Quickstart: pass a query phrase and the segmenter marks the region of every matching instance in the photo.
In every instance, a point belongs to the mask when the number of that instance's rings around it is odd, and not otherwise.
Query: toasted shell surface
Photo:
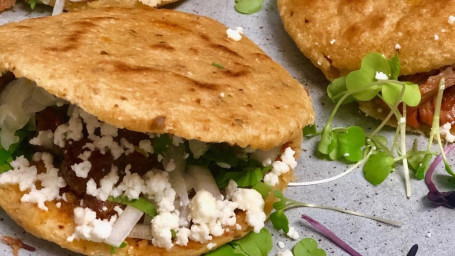
[[[56,202],[47,202],[48,209],[50,210],[46,212],[38,208],[35,204],[23,203],[20,200],[24,193],[19,191],[18,186],[0,186],[0,205],[11,218],[28,232],[40,238],[56,243],[62,247],[83,254],[90,255],[111,256],[110,249],[109,245],[82,240],[76,240],[72,242],[67,242],[67,237],[73,235],[75,228],[73,210],[75,205],[61,201],[61,208],[56,208]],[[237,212],[237,223],[241,225],[241,229],[232,228],[219,237],[215,237],[210,241],[204,244],[190,241],[186,247],[176,245],[169,250],[161,248],[154,247],[149,241],[137,239],[127,239],[128,246],[123,249],[115,249],[115,255],[124,256],[189,256],[200,255],[209,251],[207,248],[207,243],[214,243],[219,247],[231,241],[242,237],[249,233],[252,229],[246,222],[244,212]],[[274,188],[284,190],[292,178],[293,170],[280,176],[279,182]],[[271,193],[265,201],[265,210],[268,215],[274,207],[272,206],[276,199]],[[300,141],[301,137],[294,142]],[[301,153],[298,149],[296,153]]]
[[[301,50],[317,67],[321,69],[330,81],[360,67],[361,60],[367,52],[380,52],[390,59],[396,52],[396,43],[400,45],[399,55],[402,67],[401,74],[411,74],[428,71],[455,63],[455,25],[448,24],[449,15],[455,15],[455,0],[443,0],[439,1],[425,0],[386,0],[382,1],[370,0],[353,1],[341,0],[278,0],[279,9],[285,28]]]
[[[314,114],[308,93],[285,69],[275,62],[245,36],[238,42],[227,37],[225,26],[209,18],[163,9],[138,9],[104,8],[72,12],[56,16],[32,19],[0,26],[0,72],[11,71],[18,77],[26,77],[53,94],[81,107],[101,120],[118,127],[141,132],[169,133],[188,139],[195,139],[207,142],[225,142],[243,147],[250,146],[254,148],[267,149],[283,144],[301,133],[301,129],[314,121]],[[221,64],[223,68],[217,67],[212,63]]]
[[[171,3],[179,1],[177,0],[94,0],[76,1],[78,2],[73,1],[65,0],[65,10],[71,11],[89,9],[94,8],[113,7],[136,8],[159,7]],[[47,5],[54,6],[56,1],[54,0],[42,0],[41,2]]]

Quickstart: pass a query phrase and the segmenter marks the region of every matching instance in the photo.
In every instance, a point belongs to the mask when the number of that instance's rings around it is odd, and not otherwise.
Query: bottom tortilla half
[[[19,191],[18,185],[9,185],[7,186],[0,186],[0,205],[11,218],[28,232],[38,237],[55,243],[64,248],[80,253],[88,255],[111,255],[111,246],[101,243],[97,243],[84,240],[75,240],[69,243],[66,239],[74,233],[75,227],[73,210],[78,205],[61,201],[61,207],[57,208],[56,201],[46,202],[49,211],[44,211],[40,209],[34,204],[20,202],[24,192]],[[241,229],[232,228],[227,231],[220,237],[215,237],[210,241],[203,244],[196,242],[190,240],[186,247],[176,245],[169,250],[152,246],[151,241],[126,238],[127,245],[124,249],[115,249],[115,255],[134,256],[144,255],[151,256],[187,256],[200,255],[209,251],[207,247],[207,243],[214,243],[219,247],[233,240],[239,239],[249,233],[252,229],[247,223],[245,219],[246,215],[244,211],[237,211],[237,223],[241,225]],[[274,188],[284,190],[293,177],[293,169],[279,177],[279,182]],[[265,211],[268,216],[272,210],[276,198],[271,193],[265,201]],[[300,152],[300,148],[301,138],[298,138],[289,145],[296,151],[296,159]]]

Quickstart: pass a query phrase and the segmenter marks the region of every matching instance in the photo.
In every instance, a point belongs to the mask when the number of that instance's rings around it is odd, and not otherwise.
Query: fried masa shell
[[[450,15],[455,15],[455,0],[443,0],[439,1],[425,0],[386,0],[382,1],[370,0],[355,1],[339,0],[278,0],[278,6],[285,28],[301,50],[325,75],[330,80],[345,75],[351,71],[359,68],[363,56],[370,52],[380,52],[390,59],[395,53],[395,47],[398,43],[401,48],[399,52],[402,75],[425,72],[455,63],[455,28],[448,21]]]
[[[170,133],[186,139],[195,139],[206,142],[224,142],[242,147],[268,149],[286,143],[301,133],[302,127],[314,122],[314,114],[309,96],[301,84],[297,81],[282,67],[271,59],[250,40],[244,36],[239,42],[227,37],[225,26],[209,18],[164,9],[129,9],[108,8],[71,12],[56,16],[32,19],[0,26],[0,71],[11,71],[18,77],[26,77],[53,94],[81,107],[101,120],[117,127],[141,132]]]
[[[90,0],[80,1],[74,2],[76,1],[65,0],[65,10],[70,11],[81,10],[95,8],[113,7],[132,8],[140,8],[157,7],[179,1],[179,0],[148,0],[143,1],[137,0]],[[47,5],[54,6],[56,1],[57,0],[41,0],[42,3]]]
[[[21,202],[20,199],[24,193],[19,191],[18,186],[0,186],[0,205],[11,218],[28,232],[36,236],[55,243],[64,248],[80,253],[88,255],[111,256],[111,247],[106,244],[92,242],[84,240],[76,240],[72,242],[67,242],[67,237],[73,234],[76,226],[74,222],[73,210],[77,205],[67,203],[60,201],[62,207],[56,208],[56,202],[46,202],[46,206],[50,209],[47,212],[40,209],[34,204]],[[237,219],[237,223],[241,225],[240,231],[233,227],[227,231],[220,237],[215,237],[210,241],[203,244],[196,242],[190,240],[186,247],[175,245],[169,250],[155,247],[147,240],[134,239],[126,238],[128,245],[122,249],[115,249],[115,255],[126,256],[189,256],[200,255],[209,251],[206,244],[213,243],[217,245],[213,248],[222,246],[231,241],[242,237],[249,233],[252,229],[246,222],[244,212],[241,211],[236,213]],[[293,172],[292,170],[279,177],[279,182],[274,188],[284,190],[293,177]],[[265,201],[265,211],[268,216],[273,208],[273,204],[276,200],[272,193]],[[300,145],[302,138],[301,136],[290,143],[296,151],[296,155],[300,154]]]

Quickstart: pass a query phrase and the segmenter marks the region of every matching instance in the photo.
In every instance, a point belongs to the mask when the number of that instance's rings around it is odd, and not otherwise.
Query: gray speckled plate
[[[306,213],[328,227],[363,255],[405,255],[413,244],[419,244],[419,255],[423,256],[434,255],[443,256],[455,255],[455,244],[453,237],[455,230],[454,211],[443,208],[435,208],[424,198],[428,190],[422,181],[412,180],[412,199],[405,199],[403,179],[399,167],[381,186],[374,187],[365,181],[360,169],[336,181],[320,185],[289,188],[285,194],[289,197],[306,202],[345,208],[405,222],[405,226],[397,228],[362,218],[325,210],[299,208],[287,212],[291,225],[297,229],[301,238],[312,237],[319,241],[320,247],[326,250],[328,255],[348,255],[300,219],[300,215]],[[254,41],[274,59],[281,64],[297,79],[309,88],[317,115],[317,123],[320,127],[325,123],[333,105],[325,95],[327,82],[320,71],[316,68],[302,55],[284,30],[279,17],[275,0],[265,0],[262,11],[252,15],[241,15],[234,10],[234,0],[203,1],[187,0],[170,6],[175,9],[212,17],[230,27],[242,26],[246,35]],[[302,143],[305,150],[301,157],[296,172],[301,180],[315,180],[333,176],[345,170],[347,165],[317,159],[313,154],[317,140],[311,139]],[[0,210],[0,235],[7,235],[20,238],[26,243],[36,247],[37,251],[32,253],[22,250],[19,255],[75,255],[75,254],[27,234]],[[378,122],[364,116],[354,105],[344,108],[335,121],[336,125],[357,124],[371,130]],[[0,13],[0,24],[36,16],[48,15],[52,9],[41,7],[31,12],[21,3],[14,10]],[[296,243],[277,231],[268,222],[267,226],[272,230],[275,245],[271,256],[285,249],[278,248],[277,243],[282,241],[289,250]],[[0,243],[0,256],[12,255],[10,248]],[[441,181],[446,180],[441,169],[439,177]],[[417,137],[421,143],[425,143],[425,138]],[[385,131],[390,136],[392,131]],[[453,189],[449,185],[445,189]]]

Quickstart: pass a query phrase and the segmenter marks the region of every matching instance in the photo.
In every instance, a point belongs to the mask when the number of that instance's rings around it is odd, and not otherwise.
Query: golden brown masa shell
[[[0,72],[10,70],[18,77],[26,77],[53,94],[81,107],[101,120],[116,126],[141,132],[169,133],[188,139],[195,139],[207,142],[225,142],[243,147],[250,146],[254,148],[268,149],[291,140],[308,124],[313,123],[314,115],[310,98],[304,87],[245,36],[238,42],[227,37],[225,26],[209,18],[163,9],[134,9],[105,8],[71,12],[56,16],[32,19],[0,26]],[[223,65],[224,69],[217,66],[212,63]]]
[[[157,7],[165,5],[171,3],[179,1],[180,0],[150,0],[146,1],[134,0],[91,0],[81,1],[73,2],[75,1],[65,0],[65,10],[70,11],[81,10],[95,8],[113,7],[132,8],[140,8]],[[42,3],[47,5],[54,6],[56,1],[54,0],[42,0]]]
[[[455,63],[455,25],[450,25],[448,21],[450,15],[455,15],[455,0],[385,0],[381,1],[371,0],[360,0],[356,1],[342,0],[278,0],[279,9],[285,28],[301,50],[317,67],[321,69],[329,80],[345,74],[360,67],[361,60],[366,53],[373,52],[380,52],[390,59],[395,53],[395,45],[399,44],[401,48],[399,52],[402,67],[401,74],[411,74],[428,71]],[[435,34],[439,39],[435,41]]]
[[[75,225],[73,217],[74,205],[61,201],[61,209],[56,207],[56,202],[47,202],[46,205],[49,209],[47,212],[39,209],[35,204],[27,203],[22,203],[20,200],[24,193],[20,192],[17,186],[0,186],[0,205],[11,218],[28,232],[38,237],[55,243],[64,248],[80,253],[90,255],[111,256],[110,251],[111,247],[109,245],[82,240],[76,240],[72,242],[67,242],[66,238],[74,233]],[[115,249],[115,255],[124,256],[189,256],[198,255],[208,252],[207,243],[216,243],[216,247],[221,246],[233,240],[241,238],[247,234],[252,230],[245,221],[245,212],[237,212],[237,223],[241,225],[241,229],[232,228],[219,237],[215,237],[210,241],[204,244],[190,241],[186,247],[176,245],[169,250],[152,246],[149,241],[137,239],[127,239],[128,246],[123,249]],[[293,170],[280,176],[279,182],[274,188],[284,190],[292,178]],[[266,200],[265,209],[266,213],[270,214],[275,197],[271,194]],[[295,142],[302,141],[299,137]],[[297,154],[301,151],[297,149]]]

